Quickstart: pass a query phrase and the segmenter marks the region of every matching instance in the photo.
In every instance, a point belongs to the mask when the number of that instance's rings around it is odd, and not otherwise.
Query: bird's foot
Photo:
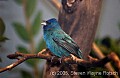
[[[62,58],[63,57],[59,58],[60,63],[62,63]]]
[[[73,61],[74,59],[77,64],[77,57],[76,57],[72,54],[70,54]]]
[[[51,61],[52,63],[52,61],[55,57],[56,56],[52,56]]]
[[[60,63],[62,63],[62,59],[66,58],[65,57],[64,55],[63,57],[59,58]]]

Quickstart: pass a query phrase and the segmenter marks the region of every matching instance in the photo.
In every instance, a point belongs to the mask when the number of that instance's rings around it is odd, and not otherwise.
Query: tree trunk
[[[63,30],[73,38],[79,46],[83,54],[84,59],[87,60],[87,56],[88,56],[91,49],[91,46],[93,42],[95,34],[99,19],[101,6],[102,4],[102,0],[62,0],[62,7],[59,13],[59,22]],[[52,64],[50,63],[52,62],[47,62],[46,73],[44,77],[47,78],[79,78],[79,76],[77,75],[66,75],[66,74],[62,76],[58,75],[60,76],[56,75],[62,72],[59,71],[64,71],[68,73],[70,73],[72,71],[77,71],[77,69],[76,65],[72,65],[68,66],[63,64],[57,64],[59,63],[55,64],[56,63]]]

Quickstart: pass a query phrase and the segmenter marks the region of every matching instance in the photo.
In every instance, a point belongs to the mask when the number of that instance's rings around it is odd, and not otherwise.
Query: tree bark
[[[64,8],[66,9],[61,9],[59,16],[59,22],[62,27],[63,30],[67,33],[76,41],[83,53],[84,59],[87,59],[86,56],[89,55],[90,49],[91,51],[91,46],[93,42],[95,34],[99,19],[101,6],[102,4],[102,0],[75,0],[75,3],[72,4],[75,6],[71,7],[70,11],[71,10],[73,10],[73,13],[72,11],[70,12],[69,13],[69,8],[67,8],[67,6],[66,1],[68,0],[63,0],[62,3],[63,4],[63,8]]]
[[[91,48],[94,38],[98,23],[99,19],[101,6],[102,4],[102,0],[62,0],[62,7],[59,13],[59,17],[58,19],[61,26],[63,30],[73,38],[79,46],[83,54],[83,59],[87,60],[87,56],[88,56],[91,49]],[[67,71],[67,73],[70,73],[72,71],[77,71],[77,67],[76,66],[78,65],[68,65],[68,66],[63,64],[57,63],[55,63],[47,62],[46,67],[46,72],[44,78],[79,78],[79,76],[77,75],[55,75],[59,73],[61,72],[59,71]]]

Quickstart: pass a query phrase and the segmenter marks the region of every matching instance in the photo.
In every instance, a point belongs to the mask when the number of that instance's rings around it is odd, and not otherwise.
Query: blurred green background
[[[58,18],[58,15],[59,11],[47,0],[1,0],[0,3],[0,59],[1,57],[0,67],[3,67],[8,65],[15,61],[16,60],[9,60],[6,56],[11,53],[15,53],[13,52],[18,51],[25,53],[37,53],[44,48],[45,48],[45,43],[42,37],[42,27],[40,24],[42,19],[46,20],[50,18]],[[106,55],[109,54],[111,51],[115,52],[120,58],[120,0],[104,0],[103,3],[100,19],[96,35],[95,41],[104,54]],[[35,59],[31,60],[29,60],[23,63],[16,67],[11,71],[7,71],[0,74],[0,77],[9,78],[42,78],[43,73],[45,64],[45,60]],[[94,69],[89,69],[93,71],[97,71],[108,70],[104,68],[96,68]],[[93,50],[91,53],[92,56],[95,56]],[[96,78],[97,78],[97,76],[95,77]],[[99,78],[100,78],[100,76],[98,77]]]

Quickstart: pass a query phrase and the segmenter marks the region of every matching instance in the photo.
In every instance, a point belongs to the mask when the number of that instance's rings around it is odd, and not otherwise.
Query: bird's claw
[[[64,57],[66,56],[61,56],[63,57],[59,58],[60,63],[62,63],[62,59],[66,58]]]
[[[77,59],[76,61],[77,58],[72,54],[70,54],[73,61],[74,59],[77,64]]]
[[[57,59],[60,61],[61,64],[62,62],[63,57]],[[52,63],[53,61],[53,60],[55,57],[56,56],[52,56],[51,61]]]
[[[52,56],[51,61],[52,63],[52,61],[55,57],[56,56]]]
[[[62,58],[59,58],[60,63],[62,63]]]

